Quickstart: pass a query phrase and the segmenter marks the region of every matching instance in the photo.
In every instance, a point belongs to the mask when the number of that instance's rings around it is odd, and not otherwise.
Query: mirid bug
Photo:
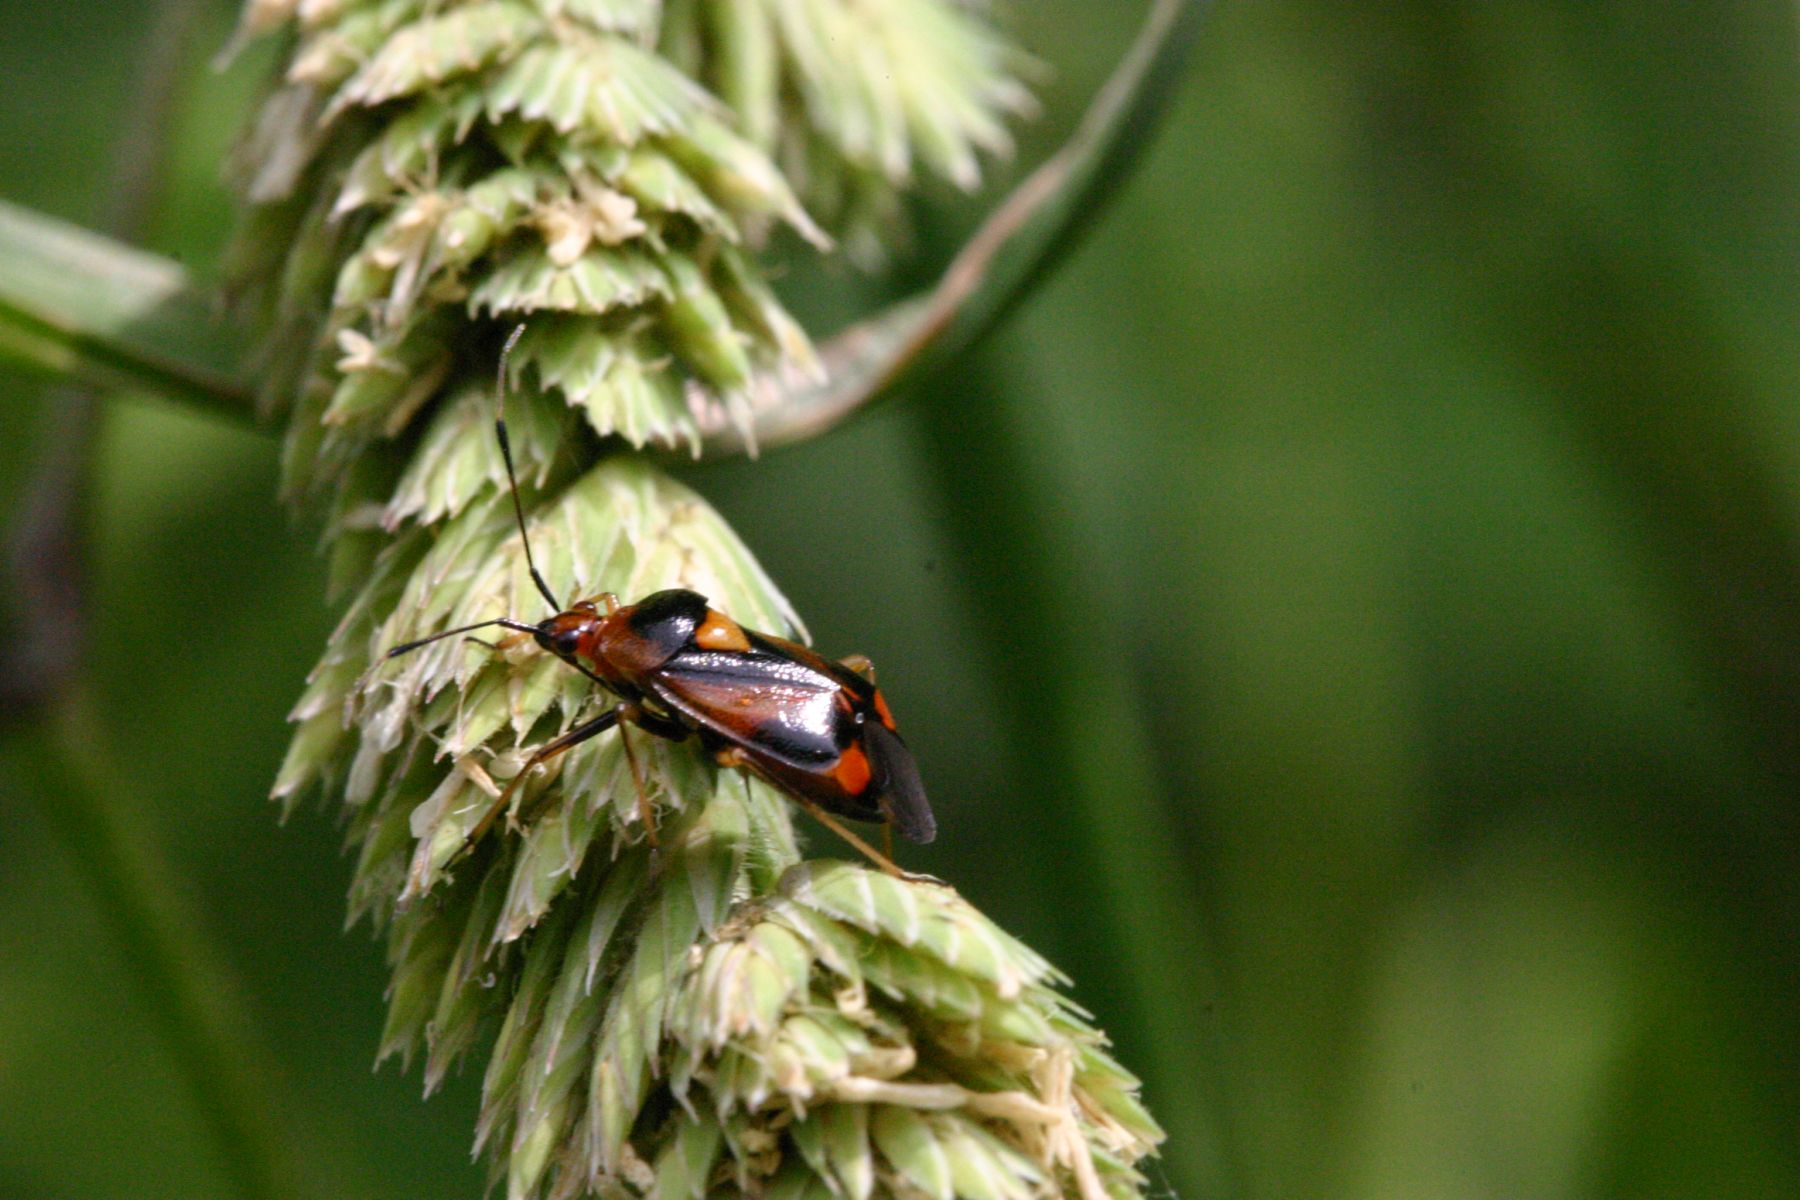
[[[890,874],[905,873],[834,818],[876,822],[916,843],[930,842],[937,831],[919,774],[865,658],[834,662],[797,643],[744,628],[692,591],[671,588],[626,606],[609,593],[563,606],[540,575],[532,555],[503,414],[496,414],[495,427],[531,579],[554,613],[536,624],[505,617],[451,629],[389,649],[385,657],[393,658],[445,638],[497,626],[524,635],[619,698],[617,704],[537,748],[468,835],[462,853],[473,847],[506,809],[513,793],[537,766],[618,725],[648,836],[655,843],[655,823],[625,725],[677,742],[693,738],[721,765],[748,770],[781,791]]]

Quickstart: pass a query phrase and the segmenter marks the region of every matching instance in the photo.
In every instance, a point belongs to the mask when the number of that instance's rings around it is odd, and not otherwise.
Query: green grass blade
[[[199,288],[178,263],[0,199],[0,357],[95,385],[150,391],[242,417],[252,412],[250,389],[244,377],[244,335],[220,317],[218,298]]]

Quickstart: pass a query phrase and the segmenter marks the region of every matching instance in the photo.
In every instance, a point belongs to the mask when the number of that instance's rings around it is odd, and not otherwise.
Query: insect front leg
[[[505,654],[518,645],[528,640],[532,636],[528,633],[516,632],[496,641],[491,641],[466,634],[463,640],[483,647],[495,654]]]
[[[575,727],[540,747],[526,762],[483,816],[465,837],[462,845],[445,864],[445,869],[471,851],[506,809],[513,793],[536,767],[611,728],[620,721],[620,707],[616,706],[591,720]]]

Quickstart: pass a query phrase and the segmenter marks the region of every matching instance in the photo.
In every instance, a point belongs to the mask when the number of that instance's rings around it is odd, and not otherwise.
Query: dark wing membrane
[[[877,721],[869,720],[861,727],[866,751],[871,761],[870,791],[875,793],[881,809],[903,838],[916,843],[929,843],[935,838],[936,827],[913,756],[898,736]]]
[[[831,767],[854,737],[856,726],[838,680],[793,657],[754,646],[749,652],[686,650],[643,680],[644,689],[668,706],[732,742],[798,768],[816,772]]]

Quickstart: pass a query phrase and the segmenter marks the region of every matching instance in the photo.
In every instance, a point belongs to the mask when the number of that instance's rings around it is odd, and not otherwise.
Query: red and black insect
[[[720,765],[745,769],[781,790],[891,874],[899,869],[833,817],[881,823],[912,842],[930,842],[936,826],[912,755],[901,738],[866,658],[834,662],[797,643],[744,628],[689,589],[665,590],[626,606],[610,593],[564,606],[557,601],[533,561],[503,416],[495,424],[531,577],[555,614],[535,624],[504,617],[454,629],[392,648],[389,659],[441,639],[496,625],[523,634],[618,697],[618,704],[539,747],[469,835],[464,848],[472,847],[506,808],[512,792],[536,766],[618,725],[646,829],[655,843],[655,826],[625,724],[677,742],[694,736]]]

